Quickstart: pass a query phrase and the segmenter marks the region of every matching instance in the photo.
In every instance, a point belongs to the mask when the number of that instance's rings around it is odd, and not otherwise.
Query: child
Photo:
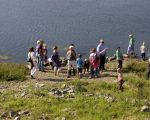
[[[115,54],[115,57],[118,62],[118,68],[122,69],[123,59],[123,55],[121,51],[120,52],[120,47],[118,47]]]
[[[34,78],[33,76],[37,69],[35,68],[37,67],[36,62],[36,58],[34,52],[34,48],[32,48],[34,47],[30,48],[28,54],[28,59],[27,57],[29,64],[30,62],[30,66],[31,72],[30,70],[31,79],[35,79]]]
[[[84,62],[84,75],[86,71],[89,73],[89,69],[90,65],[89,60],[85,59]]]
[[[99,59],[96,53],[96,48],[93,48],[91,51],[91,53],[89,59],[91,67],[90,72],[90,78],[92,78],[94,76],[98,78],[99,77],[98,73],[99,75]]]
[[[122,92],[124,88],[123,85],[124,82],[123,77],[122,70],[119,68],[117,69],[118,77],[118,82],[119,88]]]
[[[149,79],[150,71],[150,57],[148,60],[148,68],[147,79]]]
[[[78,78],[82,78],[83,63],[82,56],[83,55],[79,54],[79,58],[78,56],[76,63],[77,65],[78,77]]]
[[[51,58],[53,62],[54,70],[55,76],[58,75],[59,75],[61,65],[60,60],[59,53],[58,52],[58,48],[59,47],[55,46],[53,48],[53,53]]]

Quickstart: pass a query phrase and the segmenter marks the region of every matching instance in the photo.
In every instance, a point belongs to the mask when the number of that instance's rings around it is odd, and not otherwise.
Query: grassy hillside
[[[22,120],[150,120],[150,112],[142,112],[140,108],[144,105],[150,107],[150,81],[145,79],[145,74],[147,62],[141,62],[134,60],[129,61],[125,61],[124,66],[125,90],[122,92],[118,90],[116,82],[116,62],[112,62],[107,64],[107,71],[103,72],[100,78],[88,79],[88,77],[84,77],[83,79],[79,80],[77,78],[67,79],[63,73],[58,77],[54,77],[51,70],[48,69],[48,72],[44,73],[37,73],[36,77],[40,76],[39,80],[12,81],[4,81],[4,80],[0,82],[0,111],[2,120],[9,120],[13,119],[17,116]],[[18,74],[25,74],[24,67],[22,72],[22,69]],[[12,117],[12,113],[14,113]]]

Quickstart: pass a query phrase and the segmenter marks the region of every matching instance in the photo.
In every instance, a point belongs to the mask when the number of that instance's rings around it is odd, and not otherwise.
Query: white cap
[[[133,35],[134,34],[129,34],[129,37],[132,37]]]
[[[38,44],[42,41],[38,40],[37,43]]]
[[[100,42],[101,43],[103,43],[105,41],[101,39]]]

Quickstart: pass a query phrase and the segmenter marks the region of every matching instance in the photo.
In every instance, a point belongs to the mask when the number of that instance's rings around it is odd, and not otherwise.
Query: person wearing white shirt
[[[147,48],[145,44],[145,43],[144,41],[140,48],[141,54],[142,59],[145,60],[146,58],[146,54]]]
[[[34,75],[37,69],[36,68],[37,66],[36,59],[34,51],[34,48],[33,47],[29,49],[28,56],[28,61],[30,64],[30,71],[31,69],[30,74],[32,79],[34,79],[33,75]]]

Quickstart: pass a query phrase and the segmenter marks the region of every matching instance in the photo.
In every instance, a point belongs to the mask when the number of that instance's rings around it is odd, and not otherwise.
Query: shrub
[[[26,69],[25,65],[21,64],[9,63],[0,63],[0,80],[5,80],[9,81],[14,80],[25,80],[26,78],[27,69]]]
[[[126,72],[132,72],[136,73],[145,72],[147,69],[147,63],[142,61],[141,62],[136,60],[131,60],[133,61],[130,61],[126,63],[125,63],[123,71]]]

